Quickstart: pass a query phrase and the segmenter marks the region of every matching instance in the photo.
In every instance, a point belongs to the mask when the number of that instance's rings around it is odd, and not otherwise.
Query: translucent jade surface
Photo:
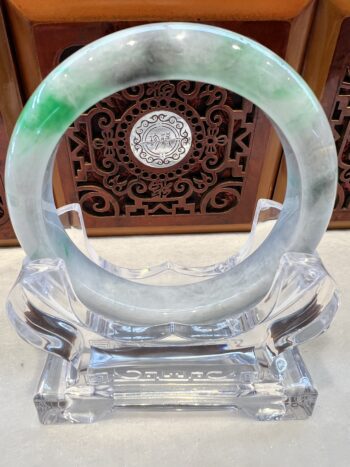
[[[269,50],[249,39],[232,32],[210,26],[180,23],[162,23],[131,28],[108,36],[85,47],[63,62],[42,82],[25,107],[14,130],[8,154],[6,170],[6,185],[9,209],[14,229],[23,248],[30,259],[51,258],[63,258],[76,295],[88,309],[107,319],[136,324],[160,324],[170,322],[189,324],[212,322],[241,312],[259,302],[269,290],[283,254],[287,252],[313,253],[329,222],[336,192],[337,162],[335,147],[330,128],[321,106],[301,77],[281,59]],[[117,276],[89,259],[73,244],[58,218],[53,199],[51,178],[56,146],[67,127],[84,111],[99,100],[115,92],[136,84],[165,79],[186,79],[209,83],[229,89],[252,101],[268,115],[279,133],[287,159],[288,173],[288,188],[281,215],[269,236],[258,249],[230,270],[200,282],[177,286],[156,286],[139,283]]]

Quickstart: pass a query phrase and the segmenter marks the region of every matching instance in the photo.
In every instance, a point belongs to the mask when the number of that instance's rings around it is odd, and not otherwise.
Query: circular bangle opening
[[[269,289],[281,257],[286,251],[313,252],[329,222],[336,191],[337,161],[334,143],[329,125],[320,105],[306,84],[294,70],[269,50],[247,38],[216,27],[183,23],[161,23],[128,29],[105,37],[80,50],[57,67],[42,83],[28,102],[18,121],[11,140],[6,167],[6,188],[11,219],[19,241],[30,258],[61,257],[65,262],[75,291],[80,300],[92,311],[109,319],[135,324],[156,324],[175,322],[191,324],[210,322],[231,316],[256,303]],[[278,129],[287,160],[288,182],[286,198],[279,220],[269,236],[255,252],[230,271],[198,283],[176,286],[159,287],[141,284],[117,277],[98,266],[81,253],[68,237],[57,216],[53,199],[51,178],[55,149],[66,128],[87,108],[99,100],[117,91],[133,85],[162,79],[185,79],[205,82],[226,88],[250,100],[265,112]],[[159,155],[156,151],[151,158],[153,164]]]

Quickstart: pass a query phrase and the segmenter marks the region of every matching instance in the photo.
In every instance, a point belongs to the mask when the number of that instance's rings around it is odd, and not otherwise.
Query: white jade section
[[[282,60],[266,48],[245,37],[215,27],[182,23],[161,23],[132,28],[110,35],[87,46],[65,61],[46,78],[29,100],[18,121],[11,140],[6,167],[6,183],[8,202],[12,222],[22,247],[30,258],[61,257],[66,263],[76,294],[89,309],[107,318],[132,324],[155,324],[168,322],[203,323],[231,316],[255,304],[267,291],[271,284],[281,255],[286,251],[313,252],[325,230],[331,215],[336,192],[337,166],[336,152],[330,128],[320,105],[304,81]],[[233,91],[252,101],[267,113],[279,131],[287,158],[288,172],[288,186],[286,199],[279,220],[271,233],[259,249],[230,271],[202,282],[187,285],[159,287],[138,284],[117,277],[93,263],[74,246],[66,234],[57,216],[52,195],[51,175],[55,148],[66,127],[87,108],[108,95],[132,85],[162,79],[187,79],[218,85]]]

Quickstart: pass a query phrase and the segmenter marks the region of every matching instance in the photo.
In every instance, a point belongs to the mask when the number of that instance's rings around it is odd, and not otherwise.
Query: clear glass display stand
[[[318,395],[298,349],[300,344],[324,332],[330,324],[338,307],[338,294],[334,283],[317,255],[289,252],[283,256],[269,292],[253,307],[219,321],[193,325],[173,322],[144,326],[102,319],[97,310],[88,310],[75,294],[62,259],[25,260],[20,274],[7,300],[7,312],[18,334],[31,345],[49,352],[34,399],[40,421],[45,424],[68,422],[77,423],[89,423],[109,416],[125,408],[144,409],[226,409],[262,420],[301,419],[311,415]],[[117,275],[129,280],[148,283],[150,279],[161,286],[164,273],[169,284],[205,279],[228,271],[254,251],[269,233],[281,210],[281,205],[272,201],[259,200],[250,235],[246,243],[240,251],[223,262],[203,267],[193,267],[165,261],[161,264],[140,269],[132,269],[116,266],[99,257],[88,241],[79,204],[69,205],[57,210],[69,236],[93,261]]]

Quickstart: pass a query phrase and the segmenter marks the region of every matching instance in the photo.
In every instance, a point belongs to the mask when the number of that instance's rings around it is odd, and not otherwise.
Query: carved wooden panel
[[[335,211],[350,210],[350,59],[349,61],[349,65],[347,66],[336,95],[336,99],[331,117],[331,124],[335,140],[338,153],[338,162],[339,172],[337,196]]]
[[[338,154],[338,163],[339,171],[337,197],[334,211],[332,221],[350,221],[350,44],[349,40],[350,34],[350,17],[343,21],[329,73],[323,98],[323,102],[327,115],[328,115],[335,140]]]
[[[66,150],[68,154],[76,193],[85,214],[98,218],[108,218],[120,226],[132,225],[138,217],[137,224],[145,225],[163,218],[168,225],[179,222],[176,215],[205,217],[205,223],[210,223],[211,214],[232,214],[240,202],[247,184],[247,176],[252,157],[253,137],[256,124],[256,109],[251,103],[226,90],[206,84],[183,81],[164,81],[146,84],[117,93],[99,102],[78,119],[68,130],[65,137]],[[141,162],[136,158],[130,146],[131,130],[140,119],[159,109],[176,114],[187,123],[192,134],[193,142],[185,158],[169,167],[165,164],[159,164],[159,168],[147,165],[147,161]],[[163,140],[155,141],[164,147],[172,144],[165,131]]]

